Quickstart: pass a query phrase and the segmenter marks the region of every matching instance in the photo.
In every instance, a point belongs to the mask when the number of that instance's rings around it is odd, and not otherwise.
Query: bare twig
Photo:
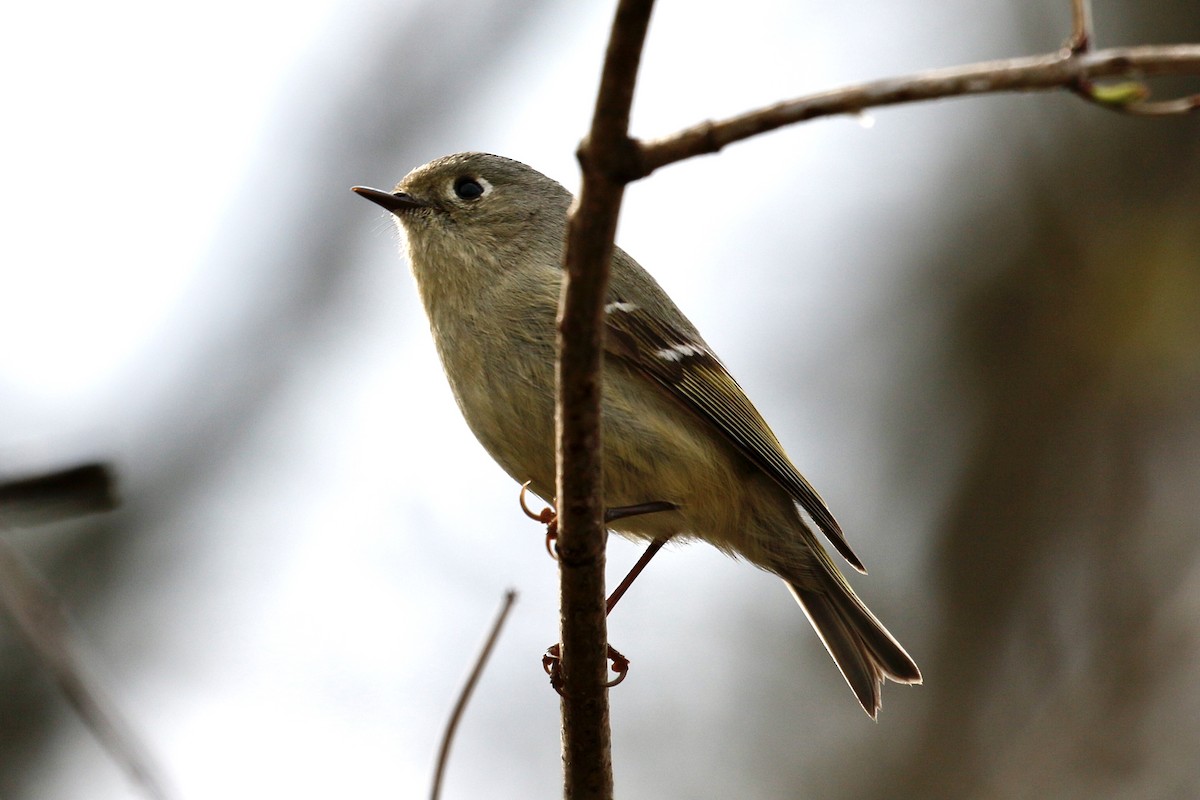
[[[1068,49],[1074,54],[1084,53],[1090,49],[1092,38],[1092,28],[1090,0],[1072,0],[1072,32],[1067,44]]]
[[[33,571],[7,540],[0,536],[0,607],[8,613],[25,642],[51,675],[80,718],[145,796],[159,800],[169,797],[159,771],[141,743],[109,701],[96,680],[87,674],[70,620],[53,589]],[[0,485],[0,530],[27,524],[42,523],[115,508],[111,471],[102,464],[90,464],[58,472]]]
[[[590,132],[578,151],[583,173],[582,187],[569,217],[562,296],[560,300],[557,427],[559,471],[557,485],[561,603],[563,749],[565,798],[611,798],[613,789],[606,680],[605,547],[600,430],[601,369],[603,353],[603,308],[618,211],[637,151],[628,137],[629,115],[640,57],[653,0],[620,0],[613,25]]]
[[[610,595],[606,603],[606,613],[610,614],[624,594],[656,554],[666,543],[667,539],[655,539],[647,547],[633,567]]]
[[[706,121],[666,137],[635,144],[640,153],[639,163],[631,170],[636,177],[643,177],[662,167],[693,156],[717,152],[729,144],[794,123],[825,116],[859,113],[869,108],[960,96],[1017,91],[1042,91],[1066,88],[1079,92],[1080,82],[1098,78],[1200,74],[1200,45],[1119,48],[1072,54],[1069,49],[1053,54],[987,62],[874,81],[801,97],[718,121]],[[1179,113],[1200,107],[1200,99],[1194,97],[1154,104],[1144,103],[1132,94],[1110,96],[1100,90],[1085,99],[1125,113]]]
[[[464,685],[446,726],[438,753],[431,795],[431,800],[438,800],[450,749],[457,726],[474,689],[484,669],[508,615],[517,597],[516,591],[510,589],[506,593],[488,636]]]

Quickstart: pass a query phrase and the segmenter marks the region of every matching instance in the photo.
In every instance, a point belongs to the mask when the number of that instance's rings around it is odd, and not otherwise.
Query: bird
[[[866,713],[876,719],[885,679],[901,684],[921,684],[921,672],[912,658],[857,595],[817,537],[818,530],[855,570],[866,572],[823,499],[792,463],[777,437],[699,332],[650,274],[622,249],[615,247],[604,308],[605,352],[602,381],[603,486],[608,509],[656,507],[656,513],[609,514],[609,529],[632,540],[652,543],[700,540],[783,579]],[[487,153],[467,152],[443,156],[411,171],[391,192],[356,185],[352,190],[388,211],[397,223],[444,371],[465,421],[485,449],[510,476],[546,499],[554,496],[556,317],[560,294],[567,215],[574,198],[561,184],[519,161]]]

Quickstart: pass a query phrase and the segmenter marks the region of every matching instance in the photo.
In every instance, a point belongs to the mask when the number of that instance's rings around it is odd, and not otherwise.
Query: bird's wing
[[[778,440],[728,371],[702,341],[670,326],[635,303],[614,297],[606,306],[606,352],[656,383],[684,405],[719,430],[752,462],[762,469],[784,488],[814,521],[841,555],[861,573],[866,570],[846,541],[840,527],[817,492],[790,462]]]

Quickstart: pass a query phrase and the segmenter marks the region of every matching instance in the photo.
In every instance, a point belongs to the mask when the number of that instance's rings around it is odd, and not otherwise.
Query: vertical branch
[[[1092,39],[1092,29],[1090,0],[1071,0],[1072,6],[1072,32],[1067,44],[1070,51],[1075,54],[1086,52],[1091,49]]]
[[[637,148],[628,136],[628,121],[640,56],[653,0],[621,0],[614,20],[591,129],[577,152],[583,172],[582,188],[569,216],[559,320],[558,407],[556,416],[559,471],[556,490],[559,525],[560,593],[562,660],[564,796],[573,800],[612,797],[613,787],[606,674],[605,559],[600,412],[603,347],[603,311],[617,218],[625,183],[633,177]]]

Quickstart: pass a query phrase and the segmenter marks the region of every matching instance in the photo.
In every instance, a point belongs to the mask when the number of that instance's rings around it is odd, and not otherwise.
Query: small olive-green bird
[[[918,666],[853,591],[815,536],[818,528],[852,567],[865,571],[821,497],[793,465],[775,435],[698,332],[657,283],[634,259],[618,248],[614,252],[606,311],[606,352],[603,379],[604,488],[609,509],[657,504],[672,509],[618,519],[609,526],[626,537],[653,542],[699,539],[784,579],[867,713],[876,717],[884,678],[909,685],[922,682]],[[547,499],[555,492],[555,382],[556,324],[567,212],[573,197],[562,185],[520,162],[484,153],[461,153],[440,158],[410,172],[391,193],[357,186],[355,191],[391,212],[405,235],[408,256],[450,386],[469,427],[506,473]]]

